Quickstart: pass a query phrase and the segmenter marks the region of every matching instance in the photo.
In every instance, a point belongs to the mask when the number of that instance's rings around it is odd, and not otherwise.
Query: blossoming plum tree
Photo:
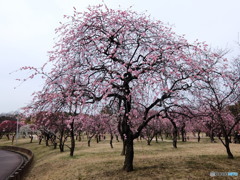
[[[239,100],[240,80],[239,73],[238,71],[234,71],[234,67],[227,67],[226,64],[218,65],[218,69],[208,74],[209,75],[202,79],[202,83],[198,88],[193,91],[198,97],[199,103],[204,111],[202,114],[209,120],[206,120],[206,125],[211,131],[214,130],[219,139],[225,147],[227,152],[228,158],[232,159],[233,155],[230,149],[230,138],[236,125],[240,123],[240,116],[239,111],[235,114],[231,112],[231,105],[235,104]]]
[[[162,111],[167,108],[170,104],[177,104],[182,98],[195,81],[203,76],[208,76],[209,71],[212,71],[211,64],[215,63],[219,56],[208,51],[207,46],[203,43],[196,42],[193,44],[189,44],[184,37],[176,35],[170,28],[166,26],[160,21],[154,20],[143,14],[139,14],[130,10],[114,10],[102,5],[89,7],[87,12],[78,12],[75,8],[73,16],[66,16],[70,21],[63,24],[55,30],[59,35],[55,47],[50,53],[50,57],[49,61],[53,66],[49,73],[43,73],[44,67],[41,69],[31,68],[36,72],[30,78],[37,74],[47,74],[45,90],[39,93],[34,102],[42,102],[37,106],[44,107],[43,111],[62,110],[70,109],[76,114],[81,111],[79,108],[84,106],[83,111],[90,105],[95,114],[100,114],[101,109],[107,105],[117,107],[117,115],[121,119],[117,122],[120,135],[124,137],[126,148],[125,159],[123,169],[126,171],[132,171],[134,154],[133,140],[139,137],[142,130],[153,119],[161,115]],[[133,122],[137,119],[133,118],[137,111],[142,112],[142,117],[138,119],[138,123]],[[65,108],[58,108],[60,106]]]

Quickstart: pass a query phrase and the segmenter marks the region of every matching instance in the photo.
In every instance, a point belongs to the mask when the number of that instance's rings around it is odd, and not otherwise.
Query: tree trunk
[[[151,146],[149,145],[151,145],[151,140],[149,139],[147,139],[147,145]]]
[[[158,142],[158,133],[155,134],[155,140],[157,144]]]
[[[200,135],[201,131],[198,131],[198,142],[200,142]]]
[[[209,135],[210,137],[211,143],[215,143],[214,134],[212,128]]]
[[[113,143],[112,145],[113,141],[113,135],[111,133],[110,138],[110,145],[112,149],[113,147]]]
[[[184,131],[181,131],[182,141],[183,142],[185,142],[185,136]]]
[[[118,135],[115,135],[117,142],[119,142],[119,140]]]
[[[133,137],[132,135],[128,135],[126,141],[125,139],[126,143],[126,151],[124,164],[123,169],[124,170],[128,172],[133,171],[133,164],[134,152],[133,141]]]
[[[51,137],[51,141],[54,147],[55,150],[57,146],[56,143],[57,145],[56,140],[56,136],[54,135],[52,136]]]
[[[230,141],[228,135],[227,137],[226,133],[224,133],[225,144],[224,145],[226,149],[228,157],[228,159],[234,159],[234,157],[232,153],[231,152],[230,148],[229,144],[230,146]]]
[[[60,152],[64,152],[64,144],[62,143],[60,144],[59,145]]]
[[[71,139],[71,143],[70,152],[70,156],[73,156],[74,155],[75,145],[74,131],[74,120],[71,124],[71,133],[70,131]]]
[[[230,142],[228,134],[224,126],[222,124],[221,130],[222,128],[222,134],[217,135],[219,136],[218,137],[222,143],[225,147],[227,152],[228,158],[229,159],[234,159],[234,157],[232,153],[231,152],[229,144],[230,146]],[[223,135],[224,139],[224,142],[223,139],[221,137],[221,135]],[[230,132],[229,134],[231,134]]]
[[[97,143],[99,143],[99,136],[97,134],[95,137]]]
[[[60,152],[64,152],[64,139],[63,141],[64,134],[64,130],[61,130],[59,141],[59,146]]]
[[[34,142],[33,141],[33,135],[31,135],[30,138],[30,143]]]
[[[30,143],[34,142],[33,141],[33,136],[32,131],[29,137],[30,137]]]
[[[176,122],[172,122],[173,126],[173,147],[176,148],[177,148],[177,140],[178,134],[177,127],[175,123]]]
[[[41,135],[39,138],[39,143],[38,143],[40,146],[43,138]]]
[[[229,144],[230,144],[228,136],[225,136],[224,134],[224,138],[225,142],[223,142],[223,141],[220,135],[219,134],[219,138],[224,146],[225,146],[227,152],[228,158],[229,159],[234,159],[234,157],[232,153],[231,152]]]
[[[15,133],[12,137],[12,146],[15,138]]]
[[[79,143],[82,139],[81,138],[81,132],[79,132],[78,137],[78,138]]]
[[[74,137],[75,136],[71,137],[71,145],[70,152],[70,156],[73,156],[74,155],[75,145],[75,141]]]
[[[232,136],[230,134],[229,138],[229,142],[232,143]]]
[[[173,137],[173,147],[176,148],[177,148],[177,136],[175,137]],[[174,136],[175,136],[175,135],[174,134]]]
[[[125,88],[125,94],[124,92],[125,97],[130,96],[126,99],[128,100],[124,100],[125,113],[124,114],[122,124],[122,134],[123,140],[125,143],[125,149],[126,147],[125,155],[125,159],[123,167],[123,170],[128,172],[133,171],[133,162],[134,154],[133,139],[134,141],[133,133],[130,127],[129,123],[129,119],[128,115],[131,110],[131,100],[130,91],[129,82],[127,79],[123,84],[123,85]]]
[[[49,146],[49,135],[46,135],[45,140],[46,142],[46,146]]]
[[[211,143],[215,143],[215,141],[214,136],[211,135],[210,137]]]
[[[228,156],[229,159],[234,159],[233,153],[232,155],[229,145],[229,143],[226,147],[226,149]]]
[[[126,142],[127,141],[123,140],[123,146],[122,150],[121,155],[125,155],[126,153]]]
[[[96,134],[91,135],[87,134],[87,138],[88,142],[87,140],[88,144],[88,147],[90,147],[91,140],[95,135]]]
[[[6,134],[7,140],[10,140],[9,134]]]
[[[89,137],[88,142],[88,147],[90,147],[90,145],[91,139]]]
[[[181,128],[181,130],[182,142],[186,142],[186,138],[185,127],[185,122]]]
[[[54,149],[57,149],[57,142],[54,142]]]

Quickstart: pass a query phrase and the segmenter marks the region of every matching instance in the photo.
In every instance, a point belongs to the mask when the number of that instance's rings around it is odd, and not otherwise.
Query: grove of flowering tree
[[[125,150],[125,159],[123,167],[125,171],[133,171],[134,147],[134,139],[138,138],[145,126],[154,124],[157,118],[161,116],[165,117],[170,107],[183,105],[187,97],[188,91],[200,80],[207,77],[213,71],[212,66],[222,57],[217,54],[209,51],[206,44],[197,42],[193,44],[189,44],[183,36],[176,35],[170,28],[160,21],[154,20],[143,14],[139,14],[130,10],[118,10],[110,9],[105,6],[100,5],[91,7],[85,12],[78,12],[75,8],[73,16],[65,16],[69,20],[56,29],[58,38],[53,50],[50,53],[49,63],[52,67],[51,71],[45,72],[45,65],[40,69],[29,67],[21,68],[35,70],[31,78],[38,74],[42,74],[46,79],[43,90],[35,94],[33,102],[28,108],[32,113],[44,111],[49,113],[54,112],[66,112],[73,117],[69,119],[70,123],[70,131],[74,134],[74,125],[77,119],[77,115],[83,112],[86,114],[99,115],[103,107],[113,107],[117,120],[107,124],[104,119],[97,118],[98,123],[104,123],[108,126],[113,123],[115,128],[117,123],[118,130],[124,142]],[[92,134],[97,132],[101,133],[102,129],[98,127],[91,127],[91,121],[95,119],[87,118],[83,122],[83,127],[90,130]],[[149,124],[153,119],[154,123]]]
[[[14,142],[14,138],[15,138],[17,132],[17,128],[19,128],[24,124],[21,122],[20,121],[17,125],[17,121],[5,120],[6,121],[2,121],[0,124],[0,139],[1,139],[3,135],[7,135],[6,136],[9,141],[10,137],[11,134],[12,139],[12,143]]]

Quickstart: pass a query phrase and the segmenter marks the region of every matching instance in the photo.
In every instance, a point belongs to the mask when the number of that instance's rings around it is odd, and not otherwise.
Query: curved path
[[[16,170],[21,166],[24,161],[24,158],[20,154],[9,151],[4,150],[0,150],[0,180],[5,180],[9,176]]]

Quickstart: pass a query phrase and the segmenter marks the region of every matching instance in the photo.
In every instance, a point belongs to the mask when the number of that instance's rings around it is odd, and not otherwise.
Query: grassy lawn
[[[230,177],[210,177],[210,172],[236,172],[240,173],[240,144],[231,144],[231,149],[236,159],[230,160],[227,157],[224,146],[220,142],[216,143],[211,143],[206,139],[198,144],[195,140],[187,142],[179,142],[177,149],[172,148],[172,144],[171,141],[167,140],[158,143],[152,142],[151,146],[146,145],[146,141],[135,141],[134,171],[128,173],[121,170],[124,161],[124,157],[120,155],[122,147],[122,142],[116,142],[112,145],[115,147],[111,150],[108,139],[97,144],[93,139],[91,147],[87,147],[87,141],[76,142],[76,149],[74,157],[70,157],[68,148],[66,146],[65,152],[60,153],[58,148],[54,150],[52,146],[46,147],[43,142],[40,146],[36,140],[31,144],[29,139],[20,139],[16,145],[32,150],[35,156],[32,168],[25,179],[30,180],[68,180],[97,179],[107,179],[111,180],[116,179],[120,179],[124,180],[133,179],[143,180],[150,179],[174,179],[172,180],[184,179],[240,179],[240,175],[234,178]],[[9,141],[2,139],[0,141],[0,145],[11,145]]]

